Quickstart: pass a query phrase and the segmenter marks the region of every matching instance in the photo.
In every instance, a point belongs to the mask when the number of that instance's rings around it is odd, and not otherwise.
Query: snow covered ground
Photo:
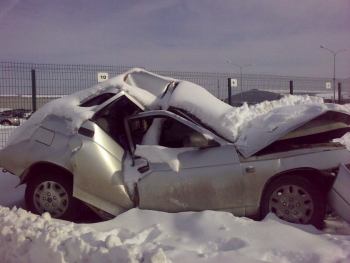
[[[35,263],[48,262],[54,263],[59,262],[250,262],[307,262],[311,263],[328,262],[350,262],[350,227],[345,223],[330,217],[328,221],[328,228],[324,231],[320,231],[311,226],[303,226],[291,224],[280,220],[270,213],[261,223],[245,218],[238,218],[229,213],[212,211],[179,213],[174,214],[136,209],[131,210],[110,221],[92,224],[77,224],[51,218],[48,213],[38,216],[25,211],[23,203],[24,187],[14,188],[18,181],[16,177],[7,173],[0,173],[0,262],[12,263],[31,262]]]

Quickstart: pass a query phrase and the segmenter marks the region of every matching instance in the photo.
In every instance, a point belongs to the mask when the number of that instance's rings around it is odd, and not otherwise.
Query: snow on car
[[[332,141],[350,130],[350,115],[340,108],[320,103],[317,99],[307,98],[307,103],[296,100],[290,106],[283,103],[293,101],[284,99],[271,103],[271,107],[246,107],[234,108],[217,99],[204,89],[193,83],[160,76],[141,69],[134,69],[86,90],[48,103],[31,116],[22,126],[13,133],[6,147],[0,151],[0,166],[20,177],[22,183],[27,183],[25,197],[28,208],[35,213],[49,212],[54,218],[74,218],[82,201],[104,218],[115,216],[134,207],[170,212],[214,210],[229,211],[236,215],[260,218],[270,212],[287,221],[322,227],[325,212],[327,195],[332,187],[340,164],[349,164],[350,152],[342,145]]]

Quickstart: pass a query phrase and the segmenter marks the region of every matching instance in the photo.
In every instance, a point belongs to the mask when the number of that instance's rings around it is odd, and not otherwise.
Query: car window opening
[[[124,127],[124,119],[129,116],[141,111],[139,107],[131,101],[125,96],[122,96],[116,101],[110,104],[101,110],[93,117],[92,121],[93,121],[108,134],[118,143],[125,149],[127,149],[128,145],[126,133]]]
[[[198,147],[201,143],[203,145],[207,143],[208,145],[208,139],[204,135],[200,133],[188,126],[174,119],[170,118],[156,118],[145,118],[132,120],[130,126],[131,132],[135,146],[137,144],[157,145],[169,148]]]
[[[196,142],[201,141],[207,141],[204,135],[194,130],[190,127],[173,119],[168,118],[164,123],[162,128],[162,132],[160,138],[159,144],[166,147],[171,148],[193,147],[197,146]]]

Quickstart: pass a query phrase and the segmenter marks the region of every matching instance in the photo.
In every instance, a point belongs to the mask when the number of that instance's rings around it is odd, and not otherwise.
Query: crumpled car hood
[[[344,112],[330,109],[326,104],[323,105],[308,105],[288,106],[277,108],[266,114],[257,117],[250,121],[242,131],[242,132],[235,144],[239,152],[246,158],[250,157],[271,144],[299,128],[317,118],[330,112],[341,115],[347,119],[350,124],[350,115]],[[337,128],[331,125],[330,124],[329,129],[335,129]],[[324,128],[321,132],[325,132]]]

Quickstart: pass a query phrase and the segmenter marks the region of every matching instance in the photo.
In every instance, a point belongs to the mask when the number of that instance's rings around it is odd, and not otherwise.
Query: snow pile
[[[222,125],[225,129],[223,136],[230,139],[232,141],[236,141],[241,133],[246,127],[250,125],[251,121],[259,116],[266,114],[274,110],[276,114],[279,114],[278,109],[282,108],[289,105],[289,111],[298,111],[298,108],[302,105],[317,106],[326,108],[323,103],[323,99],[306,95],[302,96],[292,95],[287,95],[279,100],[271,101],[266,101],[255,105],[249,106],[245,103],[239,108],[233,108],[223,116]]]
[[[1,261],[9,263],[33,262],[37,263],[46,262],[143,262],[233,262],[299,262],[350,262],[350,238],[346,236],[335,236],[323,233],[310,226],[303,226],[301,230],[294,225],[281,221],[271,214],[263,222],[258,222],[244,218],[238,218],[229,213],[212,211],[179,213],[175,214],[135,209],[130,210],[114,219],[106,222],[87,225],[80,225],[52,219],[47,212],[41,216],[33,215],[21,209],[12,209],[0,207],[0,249]]]
[[[232,142],[236,141],[244,128],[248,125],[250,121],[259,116],[266,114],[274,109],[281,108],[284,106],[294,106],[294,109],[290,111],[297,110],[300,105],[323,105],[324,109],[326,109],[323,103],[323,99],[306,95],[300,96],[289,95],[275,101],[266,101],[249,107],[245,102],[241,107],[233,107],[221,101],[200,86],[183,80],[176,88],[171,97],[168,105],[171,106],[183,109],[194,115],[207,125],[213,129],[219,134]]]

